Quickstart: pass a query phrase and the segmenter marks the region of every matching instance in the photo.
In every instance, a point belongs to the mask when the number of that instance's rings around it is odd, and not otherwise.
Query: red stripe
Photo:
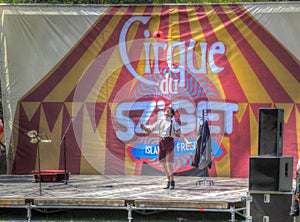
[[[17,144],[15,148],[16,152],[13,165],[12,168],[12,174],[30,174],[33,169],[34,171],[37,155],[37,144],[34,144],[30,143],[30,138],[25,134],[31,130],[35,130],[39,129],[40,110],[40,106],[37,110],[31,120],[28,119],[26,113],[23,108],[20,104],[19,109],[19,113],[20,111],[19,118],[18,140]],[[15,147],[10,147],[11,150]],[[12,132],[15,134],[16,136],[16,132]],[[16,130],[15,128],[14,131]]]
[[[186,6],[178,6],[179,25],[180,33],[180,41],[186,41],[186,45],[184,46],[188,47],[188,45],[191,38],[192,40],[192,35],[188,18],[189,18],[188,15]]]
[[[111,36],[106,42],[104,46],[98,54],[99,55],[101,56],[101,60],[96,58],[95,62],[91,65],[84,75],[80,81],[77,86],[77,88],[82,89],[80,93],[78,93],[74,99],[74,101],[84,101],[89,94],[91,90],[95,90],[94,87],[95,83],[96,83],[99,76],[106,65],[107,61],[110,59],[113,52],[113,48],[118,46],[119,42],[119,38],[121,30],[127,20],[132,17],[132,13],[134,12],[135,7],[130,7],[127,12],[126,11],[124,15],[116,27],[115,30]],[[113,73],[116,70],[112,70]],[[108,73],[109,75],[112,73]],[[107,94],[105,97],[108,96]]]
[[[147,24],[145,25],[141,23],[140,23],[138,29],[137,27],[137,32],[133,40],[138,40],[136,41],[131,42],[131,47],[128,52],[128,55],[134,55],[135,59],[137,56],[142,54],[143,47],[142,42],[143,44],[144,35],[144,31],[146,27],[147,29]],[[123,86],[134,78],[134,77],[127,69],[123,63],[123,66],[120,72],[120,75],[115,84],[114,88],[111,93],[109,101],[113,101],[115,97],[119,92],[119,91]],[[153,6],[149,7],[146,7],[146,9],[143,13],[142,15],[145,16],[151,16],[153,10]],[[140,61],[131,61],[131,65],[134,67],[135,71]],[[120,22],[122,27],[124,24],[132,15],[129,15],[127,19],[127,17],[122,18],[121,22]],[[128,95],[124,95],[123,99],[128,98]],[[115,35],[120,36],[120,35],[119,31],[118,34],[114,33]],[[122,30],[120,26],[118,30]],[[136,7],[132,7],[132,9],[134,8]],[[118,37],[115,39],[119,39]]]
[[[218,73],[219,79],[226,97],[225,99],[227,100],[243,102],[247,102],[247,99],[241,87],[231,66],[228,60],[224,57],[225,58],[221,58],[225,61],[217,65],[225,67],[224,68],[223,72]],[[207,16],[203,17],[203,12],[205,12],[203,6],[198,6],[196,8],[199,15],[199,21],[203,30],[203,33],[208,44],[208,47],[212,45],[212,44],[221,40],[217,39],[216,35],[215,35],[213,27],[211,26]],[[214,7],[215,12],[220,10],[220,8],[216,6],[214,6]]]
[[[272,73],[260,58],[256,52],[256,50],[252,48],[249,42],[252,39],[245,39],[240,30],[236,28],[229,18],[225,13],[220,13],[220,18],[225,25],[225,27],[230,34],[236,44],[261,82],[268,93],[274,102],[291,102],[293,101],[286,92]],[[265,31],[261,29],[259,25],[253,20],[246,20],[246,25],[257,35],[261,38],[262,41],[269,36]],[[248,17],[249,16],[241,11],[241,12],[237,14],[242,21],[244,17]],[[281,46],[274,42],[274,44],[270,47],[277,48]],[[259,32],[263,32],[262,34]],[[281,50],[284,51],[284,49]]]
[[[298,159],[298,151],[297,132],[297,127],[296,122],[297,124],[296,113],[296,108],[295,106],[289,116],[288,120],[286,124],[284,124],[283,132],[284,132],[282,137],[283,143],[283,156],[293,156],[294,158],[293,175],[294,173],[293,178],[297,177],[296,176],[296,168]]]
[[[127,12],[124,13],[124,15],[109,38],[107,39],[106,43],[102,49],[100,50],[98,54],[100,57],[94,61],[86,72],[85,72],[77,86],[78,89],[81,89],[80,93],[78,93],[74,99],[74,101],[84,101],[89,94],[91,90],[99,90],[93,87],[102,71],[105,67],[113,52],[113,48],[118,46],[119,42],[119,38],[121,30],[124,24],[128,19],[132,17],[132,13],[133,13],[136,7],[130,7]],[[105,76],[102,78],[106,78],[106,74]],[[103,35],[106,36],[105,32]],[[112,72],[114,71],[116,70],[112,70]],[[111,73],[107,74],[111,75]]]
[[[82,129],[83,121],[78,121],[76,120],[77,125],[77,129],[75,130],[69,114],[66,107],[64,107],[63,116],[62,130],[61,135],[61,139],[65,138],[65,142],[62,142],[60,148],[60,154],[59,169],[64,169],[64,149],[66,149],[66,169],[73,174],[80,174],[81,158],[81,150],[80,148],[82,140]],[[76,118],[78,118],[83,115],[83,109],[81,109],[78,113]],[[69,129],[67,128],[70,123],[70,127]],[[80,124],[81,126],[78,125]]]
[[[138,176],[142,175],[143,164],[138,163],[135,165],[135,169],[134,176]]]
[[[230,136],[230,177],[236,178],[247,177],[248,175],[248,159],[250,155],[251,146],[250,129],[249,111],[249,107],[248,107],[244,114],[242,119],[239,121],[235,118],[233,118],[233,132]]]
[[[95,103],[86,103],[87,110],[90,118],[91,124],[94,130],[94,132],[96,132],[97,128],[102,117],[104,111],[105,111],[107,104],[108,103],[102,102],[97,102]]]
[[[38,86],[29,94],[22,101],[42,101],[57,85],[67,74],[80,59],[87,50],[95,40],[101,33],[108,22],[112,19],[114,15],[119,9],[119,7],[112,7],[108,12],[103,15],[101,19],[89,33],[82,39],[80,44],[75,48],[72,51],[63,61],[57,68],[42,84]]]
[[[186,49],[189,45],[191,39],[193,38],[190,24],[190,20],[188,20],[188,11],[186,7],[187,6],[179,6],[179,26],[181,35],[180,36],[180,41],[185,41],[185,43]],[[200,85],[201,81],[197,81],[200,77],[206,80],[203,81],[207,81],[211,84],[210,80],[208,79],[206,74],[200,74],[195,78],[193,74],[194,73],[192,73],[185,77],[188,78],[188,82],[190,82],[190,78],[193,78],[191,83],[192,84],[187,87],[191,88],[189,90],[191,94],[197,94],[198,91],[203,91],[203,87],[201,90],[199,83]],[[217,93],[216,97],[220,97],[219,93]],[[200,65],[199,61],[195,61],[195,65],[196,63],[196,62]],[[199,14],[202,16],[203,12]],[[187,64],[184,65],[187,67]],[[197,52],[194,53],[197,54]]]
[[[101,149],[105,149],[106,150],[105,155],[105,165],[104,174],[107,175],[121,175],[125,174],[125,144],[116,137],[116,133],[114,128],[111,122],[109,122],[106,127],[106,147],[101,147]],[[107,108],[107,115],[106,119],[108,120],[112,120],[112,115],[111,110],[108,105]]]
[[[116,133],[111,120],[110,122],[109,120],[106,131],[107,142],[106,144],[107,148],[106,157],[105,159],[106,163],[105,174],[125,174],[125,166],[124,162],[126,153],[126,148],[125,144],[116,138]],[[109,101],[114,101],[115,97],[118,93],[121,87],[128,82],[134,78],[129,72],[125,66],[123,66],[119,76],[110,95]],[[124,16],[121,20],[120,27],[115,30],[119,30],[113,34],[118,37],[120,34],[119,32],[124,24],[132,15],[128,11],[128,17]],[[144,37],[143,32],[144,34],[144,25],[140,24],[137,31],[136,35],[134,39],[143,39]],[[141,54],[143,47],[134,47],[134,41],[133,44],[128,53],[128,54],[133,53],[137,54]],[[147,7],[143,15],[151,15],[153,7]],[[106,119],[112,120],[112,114],[110,108]],[[131,64],[135,69],[138,65],[138,61],[136,61]],[[111,164],[111,161],[121,160],[116,164]],[[121,99],[127,99],[129,95],[122,95],[125,96]],[[129,11],[133,11],[136,7],[131,7]],[[116,38],[114,39],[120,39]]]
[[[50,130],[50,133],[55,125],[55,124],[63,106],[64,106],[64,103],[60,102],[42,102],[42,106],[43,110],[44,111],[48,126]]]
[[[294,77],[299,82],[300,82],[300,78],[299,71],[300,70],[299,61],[290,54],[288,50],[286,50],[284,46],[278,42],[278,41],[273,35],[268,33],[264,27],[253,19],[249,13],[244,13],[242,14],[244,15],[239,18],[246,24],[251,24],[255,22],[255,26],[249,25],[248,26],[274,55],[285,67]]]

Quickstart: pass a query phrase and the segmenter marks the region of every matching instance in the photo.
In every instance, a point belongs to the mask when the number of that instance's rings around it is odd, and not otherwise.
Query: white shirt
[[[178,123],[170,117],[169,117],[166,119],[160,120],[155,123],[151,126],[150,125],[150,129],[153,133],[154,130],[158,130],[158,136],[161,137],[170,137],[170,136],[174,138],[175,137],[175,133],[180,127]],[[172,125],[171,136],[170,134],[170,130],[171,120],[172,121]]]

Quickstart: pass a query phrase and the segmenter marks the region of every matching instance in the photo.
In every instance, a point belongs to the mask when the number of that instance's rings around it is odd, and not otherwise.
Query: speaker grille
[[[261,155],[282,156],[282,150],[283,124],[284,110],[282,109],[259,109],[259,125],[258,154]]]
[[[294,157],[283,157],[260,156],[256,157],[250,157],[249,162],[249,190],[270,191],[291,191],[292,187],[293,158]]]

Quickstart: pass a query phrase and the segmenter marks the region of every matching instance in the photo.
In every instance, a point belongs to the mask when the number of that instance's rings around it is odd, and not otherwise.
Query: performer
[[[175,185],[173,169],[174,157],[174,139],[175,135],[182,138],[186,142],[188,147],[191,147],[192,145],[181,133],[180,127],[178,123],[172,118],[175,114],[175,110],[170,106],[165,110],[164,116],[166,117],[162,120],[159,120],[148,128],[143,124],[140,125],[141,129],[145,130],[149,134],[158,129],[159,143],[159,160],[162,165],[163,169],[168,181],[166,187],[163,189],[174,189]]]
[[[300,159],[299,159],[297,164],[296,177],[296,187],[295,187],[292,199],[291,207],[290,212],[290,216],[295,216],[293,217],[299,216],[299,211],[300,193]]]

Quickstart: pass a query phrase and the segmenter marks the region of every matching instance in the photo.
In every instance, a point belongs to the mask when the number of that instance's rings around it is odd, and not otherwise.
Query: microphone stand
[[[39,185],[39,192],[40,196],[42,196],[42,192],[41,179],[42,181],[41,176],[41,172],[40,174],[41,169],[40,164],[41,166],[40,161],[40,155],[39,140],[37,143],[38,160],[38,171]]]
[[[42,196],[42,187],[41,182],[42,184],[41,171],[41,167],[40,152],[40,148],[39,143],[41,142],[45,142],[47,143],[52,141],[48,139],[46,140],[44,140],[40,138],[40,134],[35,130],[32,130],[25,134],[31,138],[31,139],[30,143],[37,144],[38,163],[38,173],[39,191],[39,195]],[[30,194],[26,195],[26,196],[30,195]],[[32,194],[34,193],[30,193]]]
[[[63,142],[64,154],[64,183],[66,186],[67,182],[67,174],[66,159],[67,155],[66,154],[66,136],[68,132],[71,125],[73,119],[75,119],[75,116],[71,116],[71,117],[65,131],[60,143],[60,147]]]

